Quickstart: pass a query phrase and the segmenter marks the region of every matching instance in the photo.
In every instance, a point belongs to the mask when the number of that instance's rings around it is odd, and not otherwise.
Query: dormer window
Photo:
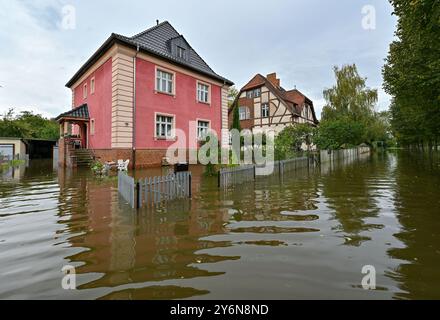
[[[185,51],[187,51],[183,48],[179,46],[177,46],[177,57],[181,59],[185,59]]]

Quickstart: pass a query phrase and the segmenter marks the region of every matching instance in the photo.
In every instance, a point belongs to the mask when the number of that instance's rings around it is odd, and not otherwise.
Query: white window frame
[[[269,118],[270,116],[270,108],[269,103],[263,103],[261,106],[261,118]],[[267,113],[266,115],[264,114]]]
[[[87,84],[86,82],[83,86],[83,99],[86,99],[88,94],[87,89]]]
[[[196,126],[197,131],[196,134],[198,141],[205,141],[207,136],[209,133],[211,129],[211,121],[206,119],[196,119],[197,123],[197,128]],[[205,136],[201,136],[200,133],[199,129],[201,128],[199,125],[200,122],[203,122],[208,124],[207,130],[206,131]],[[205,129],[205,127],[202,128]]]
[[[161,93],[165,94],[172,95],[174,96],[176,91],[176,73],[168,69],[156,66],[155,79],[155,89],[156,93]],[[165,73],[171,75],[171,80],[162,78],[160,78],[160,84],[158,87],[159,77],[163,73]],[[163,81],[167,81],[166,87],[164,91],[162,89]],[[171,82],[171,91],[170,93],[167,89]]]
[[[95,93],[95,83],[96,85],[95,77],[92,77],[90,81],[90,93],[93,94]]]
[[[155,113],[154,120],[154,136],[156,140],[174,140],[175,138],[176,118],[177,117],[173,114],[161,113]],[[170,118],[172,119],[171,124],[171,133],[168,137],[168,135],[162,136],[163,135],[158,135],[157,129],[158,121],[158,117],[163,117]],[[166,122],[165,124],[166,126],[170,123]],[[165,131],[167,131],[166,128]]]
[[[251,99],[262,97],[261,96],[262,91],[261,88],[257,88],[255,89],[254,89],[246,91],[246,98]]]
[[[197,102],[208,104],[211,104],[211,85],[205,82],[199,81],[200,80],[196,81],[196,88]],[[203,86],[207,87],[207,91],[203,91],[204,94],[206,94],[206,101],[202,99],[201,98],[202,91],[200,90],[199,86]]]
[[[186,49],[180,46],[177,46],[177,57],[181,59],[185,59],[186,53]]]
[[[243,106],[239,107],[239,119],[240,121],[249,120],[250,118],[250,108],[246,106]],[[242,109],[244,109],[245,110],[244,115],[245,115],[243,119],[242,114],[243,114],[241,110]]]

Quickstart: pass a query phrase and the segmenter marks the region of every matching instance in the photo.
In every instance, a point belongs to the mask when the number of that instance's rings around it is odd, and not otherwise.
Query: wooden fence
[[[136,184],[134,178],[129,176],[126,173],[120,172],[118,174],[118,191],[121,197],[133,208],[135,208],[136,204]]]
[[[192,179],[191,172],[179,172],[179,173],[163,176],[146,178],[139,181],[139,190],[140,190],[138,199],[140,208],[143,204],[147,206],[152,206],[165,201],[169,201],[182,198],[191,198],[191,191]]]
[[[153,206],[163,202],[183,198],[189,198],[193,195],[191,191],[192,179],[191,172],[181,172],[164,176],[159,176],[142,179],[137,182],[136,183],[134,178],[129,176],[125,173],[118,173],[118,191],[122,198],[133,208],[140,208],[143,206]]]

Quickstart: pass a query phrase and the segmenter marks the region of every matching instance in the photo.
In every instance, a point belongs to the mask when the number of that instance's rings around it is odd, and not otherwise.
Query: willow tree
[[[326,101],[322,114],[322,120],[314,141],[318,147],[336,149],[346,146],[350,146],[357,145],[364,142],[370,144],[375,141],[383,139],[386,134],[387,129],[375,112],[375,108],[378,98],[377,90],[367,87],[366,82],[366,78],[361,77],[358,72],[355,64],[334,68],[336,83],[332,88],[324,90],[323,94]]]
[[[326,104],[323,109],[322,121],[337,119],[344,117],[356,121],[364,121],[372,116],[374,112],[374,108],[378,98],[377,90],[368,88],[366,85],[366,79],[361,77],[358,72],[356,65],[346,65],[339,68],[334,66],[334,72],[336,80],[336,84],[331,88],[324,90],[323,94],[326,101]]]

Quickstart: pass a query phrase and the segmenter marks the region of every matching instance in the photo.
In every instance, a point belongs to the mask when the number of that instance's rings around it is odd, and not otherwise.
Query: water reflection
[[[69,173],[60,175],[60,201],[63,205],[62,212],[69,212],[70,218],[64,221],[70,234],[77,234],[69,238],[69,242],[75,247],[87,249],[66,258],[71,262],[83,263],[77,269],[77,274],[101,274],[100,278],[79,286],[79,290],[106,287],[117,287],[122,285],[143,283],[173,279],[186,279],[219,275],[223,272],[209,272],[197,266],[201,264],[240,259],[236,256],[224,256],[197,254],[198,250],[230,245],[227,241],[223,243],[198,240],[208,234],[223,233],[224,215],[220,212],[214,216],[205,214],[197,199],[175,202],[152,211],[145,209],[137,213],[120,203],[113,179],[108,179],[98,182],[86,173],[77,173],[74,179]],[[125,290],[109,297],[140,296],[151,297],[152,289]],[[194,296],[207,292],[194,290]],[[175,289],[168,288],[169,294]],[[186,295],[192,290],[186,290]]]
[[[280,177],[276,175],[232,188],[225,192],[217,190],[217,179],[205,177],[201,167],[193,167],[193,199],[173,202],[153,209],[146,208],[136,213],[121,202],[118,195],[116,177],[99,179],[82,170],[68,170],[54,171],[51,163],[35,162],[0,178],[0,298],[49,298],[126,299],[249,298],[262,299],[328,298],[399,299],[440,298],[440,239],[439,224],[440,200],[437,193],[440,180],[438,155],[430,158],[405,154],[383,153],[357,160],[326,165],[316,170],[296,172]],[[61,267],[67,264],[75,266],[78,276],[78,290],[70,292],[60,289]],[[361,288],[361,267],[369,263],[377,268],[379,290],[368,292]],[[161,169],[136,172],[136,178],[166,173]]]
[[[400,222],[401,228],[394,236],[403,242],[404,246],[388,250],[389,256],[403,261],[398,268],[387,274],[398,282],[403,292],[395,294],[397,298],[412,299],[440,299],[440,274],[439,270],[440,262],[440,199],[439,195],[440,177],[440,158],[438,153],[430,154],[411,154],[401,153],[395,170],[396,182],[396,196],[394,204],[398,211],[397,218]]]
[[[345,245],[354,246],[360,246],[363,242],[371,240],[371,237],[365,235],[365,231],[371,231],[374,229],[382,229],[385,225],[366,222],[372,218],[378,218],[379,212],[378,201],[375,193],[378,191],[377,181],[373,181],[372,177],[376,177],[382,173],[383,167],[383,163],[378,164],[369,157],[365,156],[360,159],[353,160],[357,165],[348,165],[344,162],[340,163],[336,163],[330,168],[323,168],[324,174],[321,181],[323,194],[327,201],[328,207],[333,210],[332,217],[340,223],[334,229],[334,231],[343,235]]]

